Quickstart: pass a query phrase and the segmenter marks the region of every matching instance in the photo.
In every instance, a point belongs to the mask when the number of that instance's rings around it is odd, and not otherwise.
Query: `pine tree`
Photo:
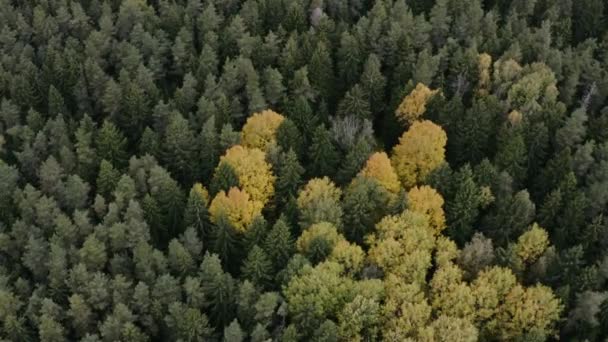
[[[100,168],[96,182],[97,192],[105,197],[109,197],[109,196],[113,191],[120,177],[120,173],[115,169],[111,163],[104,159],[100,162]]]
[[[185,183],[189,183],[194,180],[197,167],[196,158],[194,158],[196,144],[193,132],[190,129],[187,121],[178,113],[174,113],[171,118],[167,127],[163,141],[163,147],[162,154],[163,160],[175,177],[179,180]]]
[[[214,195],[221,191],[228,191],[230,188],[239,186],[239,180],[237,175],[233,167],[227,163],[220,163],[214,173],[211,182],[210,187],[210,191],[212,195]]]
[[[311,164],[308,171],[314,176],[331,176],[335,173],[339,160],[339,155],[337,150],[333,144],[329,131],[325,127],[324,125],[319,125],[314,131],[311,139],[312,143],[309,148],[308,155]]]
[[[200,268],[200,276],[203,287],[203,292],[205,295],[204,307],[209,310],[212,321],[216,327],[223,327],[229,324],[234,317],[235,309],[235,285],[234,280],[230,274],[226,273],[222,270],[221,262],[219,258],[216,254],[206,254]]]
[[[371,119],[372,113],[369,98],[365,92],[359,84],[357,84],[350,89],[345,95],[338,107],[338,115],[343,116],[347,116],[351,115],[357,118],[362,119]]]
[[[329,53],[328,49],[324,43],[321,40],[317,45],[311,57],[308,67],[308,74],[311,84],[320,96],[328,103],[333,103],[334,85],[334,79],[333,62]]]
[[[291,197],[296,195],[300,185],[303,183],[302,177],[305,171],[305,169],[301,166],[293,149],[289,149],[287,153],[283,153],[281,157],[279,168],[277,172],[277,177],[275,185],[275,197],[279,203],[284,204]]]
[[[293,150],[296,154],[297,157],[301,158],[303,155],[305,146],[303,137],[298,128],[292,120],[288,118],[286,118],[277,129],[276,134],[277,145],[284,151],[288,151]]]
[[[96,145],[99,158],[106,160],[120,169],[126,164],[127,158],[127,141],[124,135],[114,124],[107,120],[105,120],[102,125],[98,133],[96,141]]]
[[[294,242],[291,234],[291,230],[285,218],[281,216],[275,223],[266,237],[264,241],[264,249],[273,265],[275,271],[283,269],[286,265],[293,253],[294,246]]]
[[[227,267],[234,264],[232,262],[236,261],[235,258],[238,257],[238,246],[236,232],[233,226],[225,215],[220,215],[215,221],[211,229],[211,239],[210,250],[219,256],[223,265]]]
[[[367,139],[359,139],[353,147],[348,152],[344,158],[341,166],[336,175],[336,181],[340,184],[344,184],[350,181],[363,167],[366,161],[373,152],[373,148]]]
[[[343,201],[344,211],[344,233],[348,240],[361,244],[368,233],[372,232],[375,224],[386,214],[389,200],[389,194],[376,180],[365,177],[357,177],[353,181],[346,189]]]
[[[198,140],[200,145],[199,152],[199,157],[201,161],[201,173],[202,179],[210,179],[219,158],[218,141],[217,132],[215,128],[215,117],[211,117],[204,125],[201,132]]]
[[[372,53],[368,57],[363,69],[359,83],[369,102],[371,110],[375,118],[383,111],[384,107],[385,89],[387,81],[385,76],[382,73],[381,67],[382,67],[380,59],[377,55]]]
[[[189,227],[193,227],[202,236],[204,241],[206,241],[210,234],[211,230],[209,219],[209,215],[207,207],[209,203],[209,195],[206,189],[199,183],[195,183],[191,189],[189,195],[184,213],[184,226]]]
[[[265,251],[256,244],[250,251],[242,266],[241,271],[245,279],[248,279],[259,286],[264,287],[268,285],[272,278],[272,264]]]

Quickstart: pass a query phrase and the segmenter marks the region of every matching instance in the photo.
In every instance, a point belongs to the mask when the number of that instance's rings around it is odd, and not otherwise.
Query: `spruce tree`
[[[339,154],[331,139],[330,132],[326,129],[324,125],[319,125],[314,131],[311,138],[312,143],[309,148],[308,153],[308,157],[311,164],[308,170],[312,176],[316,177],[327,176],[332,176],[336,173],[336,168],[340,160]]]
[[[264,250],[257,245],[254,245],[249,252],[248,256],[244,261],[241,271],[245,279],[249,280],[261,287],[264,287],[268,285],[272,278],[272,264]]]

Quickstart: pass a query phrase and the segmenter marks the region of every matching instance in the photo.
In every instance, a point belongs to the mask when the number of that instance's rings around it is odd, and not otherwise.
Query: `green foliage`
[[[354,0],[97,1],[0,1],[0,340],[12,341],[382,341],[596,341],[608,339],[608,223],[608,81],[608,8],[604,0],[557,1],[435,0],[362,1]]]

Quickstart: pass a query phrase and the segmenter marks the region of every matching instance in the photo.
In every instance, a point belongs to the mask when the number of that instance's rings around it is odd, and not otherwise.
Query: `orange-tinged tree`
[[[402,136],[394,149],[391,161],[403,186],[408,189],[425,179],[429,174],[444,162],[445,156],[445,148],[447,141],[447,136],[443,129],[439,126],[430,121],[425,120],[420,122],[415,122]]]
[[[266,110],[254,114],[248,118],[242,129],[241,136],[241,140],[242,144],[249,148],[257,148],[266,151],[268,147],[276,143],[275,135],[277,130],[285,118],[281,115],[271,110]]]
[[[408,194],[408,206],[411,211],[417,212],[427,216],[430,225],[436,233],[434,234],[439,234],[445,227],[445,217],[443,207],[444,201],[441,195],[433,188],[425,185],[425,186],[411,188]]]
[[[235,145],[226,151],[225,155],[220,158],[220,163],[228,163],[234,170],[238,177],[241,189],[245,190],[250,196],[252,201],[261,203],[263,207],[269,200],[274,192],[274,182],[275,178],[271,171],[271,167],[265,160],[265,154],[262,150],[255,148],[249,148],[239,145]]]
[[[432,90],[423,84],[419,82],[414,89],[403,100],[397,109],[395,113],[398,119],[402,122],[409,125],[418,120],[423,115],[426,110],[426,105],[429,99],[436,94],[439,90]]]
[[[394,169],[388,156],[385,152],[376,152],[369,157],[364,167],[359,174],[363,176],[376,179],[385,189],[392,193],[398,193],[400,189],[399,179]]]
[[[215,197],[211,203],[209,210],[212,223],[217,221],[221,215],[225,215],[238,232],[244,232],[248,227],[255,217],[261,214],[262,207],[264,206],[260,203],[252,200],[247,192],[234,187],[232,187],[227,193],[224,191],[220,191]]]

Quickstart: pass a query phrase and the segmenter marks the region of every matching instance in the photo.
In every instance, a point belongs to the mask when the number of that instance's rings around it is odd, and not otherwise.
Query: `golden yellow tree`
[[[238,177],[241,189],[245,190],[250,196],[252,201],[259,202],[264,206],[274,193],[274,182],[275,178],[272,173],[270,165],[265,160],[265,154],[262,150],[255,148],[249,148],[239,145],[235,145],[226,151],[225,155],[220,158],[220,163],[228,163],[234,170]]]
[[[543,285],[537,285],[532,287],[526,288],[520,285],[515,285],[504,299],[504,303],[498,311],[496,318],[497,336],[500,340],[508,341],[525,336],[528,333],[541,334],[547,336],[553,333],[555,328],[555,324],[559,318],[561,311],[563,307],[559,299],[555,297],[550,288]]]
[[[534,223],[529,230],[522,234],[518,239],[518,241],[515,247],[515,252],[524,264],[532,264],[543,254],[549,245],[549,240],[548,233],[542,228],[538,224]]]
[[[425,284],[426,274],[432,263],[432,253],[435,246],[435,231],[430,227],[426,216],[406,209],[402,214],[383,218],[376,226],[376,233],[368,237],[367,241],[370,246],[368,257],[372,262],[382,268],[385,272],[392,273],[402,278],[406,282],[416,282],[420,284]]]
[[[415,336],[419,330],[427,326],[432,314],[432,309],[427,300],[423,289],[421,285],[417,283],[406,283],[399,277],[393,274],[388,274],[384,279],[386,295],[385,303],[382,308],[382,312],[386,319],[383,329],[383,336],[386,341],[409,341],[411,337]]]
[[[241,138],[243,145],[250,148],[257,148],[266,151],[269,146],[276,143],[275,135],[278,128],[284,120],[283,116],[271,110],[266,110],[256,113],[249,117],[242,129]]]
[[[244,232],[255,217],[261,214],[263,206],[261,203],[251,200],[248,193],[237,188],[234,187],[229,190],[227,194],[223,191],[220,191],[213,200],[209,208],[210,216],[212,222],[216,222],[221,215],[225,215],[237,231]]]
[[[429,186],[423,185],[425,186],[411,188],[408,194],[408,207],[410,210],[427,216],[430,225],[438,236],[445,227],[445,217],[443,207],[444,201],[441,195],[436,190]]]
[[[388,156],[385,152],[376,152],[369,157],[364,167],[360,172],[359,175],[375,179],[387,190],[392,193],[398,193],[400,189],[399,179],[394,169]]]
[[[196,196],[206,207],[209,203],[209,194],[207,190],[201,183],[197,182],[198,183],[195,183],[191,189],[190,194],[190,196]]]
[[[398,119],[405,124],[410,125],[421,117],[426,110],[426,105],[429,99],[436,94],[439,90],[432,90],[423,84],[419,82],[414,89],[403,100],[397,109],[395,113]]]
[[[430,283],[431,287],[431,303],[435,312],[449,316],[467,319],[472,321],[475,316],[475,297],[469,286],[462,280],[463,272],[459,267],[452,263],[449,263],[440,267],[436,270]]]
[[[445,146],[447,142],[447,136],[441,127],[427,120],[419,122],[415,122],[402,136],[394,149],[391,161],[401,182],[406,189],[410,188],[426,178],[430,173],[444,162],[445,156]]]

